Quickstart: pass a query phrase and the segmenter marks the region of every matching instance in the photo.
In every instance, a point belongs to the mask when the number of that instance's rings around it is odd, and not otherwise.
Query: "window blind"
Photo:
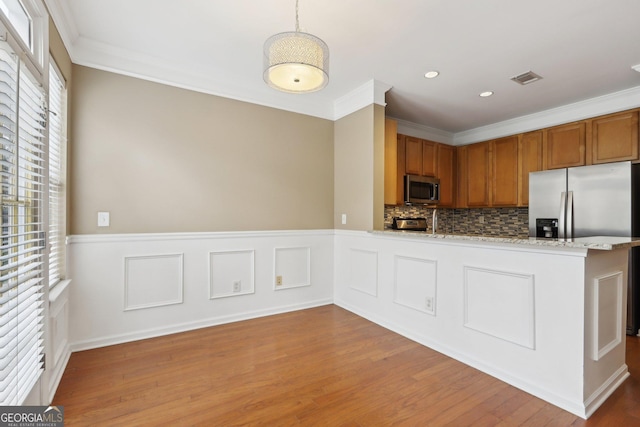
[[[45,95],[42,88],[6,42],[0,42],[0,179],[2,193],[0,203],[0,397],[0,405],[18,405],[22,403],[40,376],[43,370],[43,284],[44,240],[43,208],[45,159]]]
[[[64,276],[65,259],[66,217],[66,187],[65,183],[66,169],[66,90],[64,82],[55,64],[51,63],[49,73],[49,194],[48,198],[49,206],[49,279],[49,286],[53,288]]]

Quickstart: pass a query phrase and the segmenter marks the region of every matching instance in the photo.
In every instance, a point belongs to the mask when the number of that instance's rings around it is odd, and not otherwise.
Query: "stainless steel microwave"
[[[439,185],[440,181],[438,178],[413,175],[405,175],[404,184],[404,202],[409,205],[418,204],[435,204],[439,203],[440,197]]]

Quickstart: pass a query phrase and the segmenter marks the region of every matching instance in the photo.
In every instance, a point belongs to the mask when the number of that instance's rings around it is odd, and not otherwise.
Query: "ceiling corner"
[[[74,60],[74,46],[80,35],[67,1],[61,0],[45,0],[45,4],[54,23],[72,60]]]

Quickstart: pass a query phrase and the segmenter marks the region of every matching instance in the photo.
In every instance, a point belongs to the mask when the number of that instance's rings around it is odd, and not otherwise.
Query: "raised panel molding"
[[[229,251],[215,251],[209,252],[209,298],[213,299],[238,296],[255,293],[255,250],[231,250]]]
[[[623,271],[613,273],[597,277],[593,279],[593,304],[592,308],[593,328],[593,338],[592,336],[593,347],[592,356],[593,360],[598,361],[613,349],[622,343],[622,324],[621,324],[623,305]]]
[[[395,255],[394,303],[426,313],[435,316],[436,312],[437,276],[437,261],[433,260]]]
[[[351,263],[349,288],[353,289],[375,297],[378,295],[378,252],[351,248],[349,252]]]
[[[535,313],[534,276],[530,274],[524,274],[466,266],[464,266],[464,326],[470,329],[490,335],[508,342],[535,350]]]
[[[151,255],[141,256],[129,256],[124,258],[125,268],[124,307],[125,311],[150,308],[183,303],[183,254],[174,254]]]
[[[311,249],[308,247],[289,247],[285,248],[274,248],[274,290],[281,290],[309,286],[311,286],[311,273],[310,269],[311,259]],[[278,284],[278,276],[281,280],[281,284]]]

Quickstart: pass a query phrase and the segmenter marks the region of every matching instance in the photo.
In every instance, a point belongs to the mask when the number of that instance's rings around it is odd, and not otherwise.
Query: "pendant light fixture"
[[[298,15],[298,0],[296,0],[296,28],[294,32],[284,32],[276,34],[267,39],[264,45],[264,67],[263,78],[268,85],[278,90],[291,93],[306,93],[320,90],[328,84],[329,50],[327,44],[319,38],[311,34],[300,31]]]

